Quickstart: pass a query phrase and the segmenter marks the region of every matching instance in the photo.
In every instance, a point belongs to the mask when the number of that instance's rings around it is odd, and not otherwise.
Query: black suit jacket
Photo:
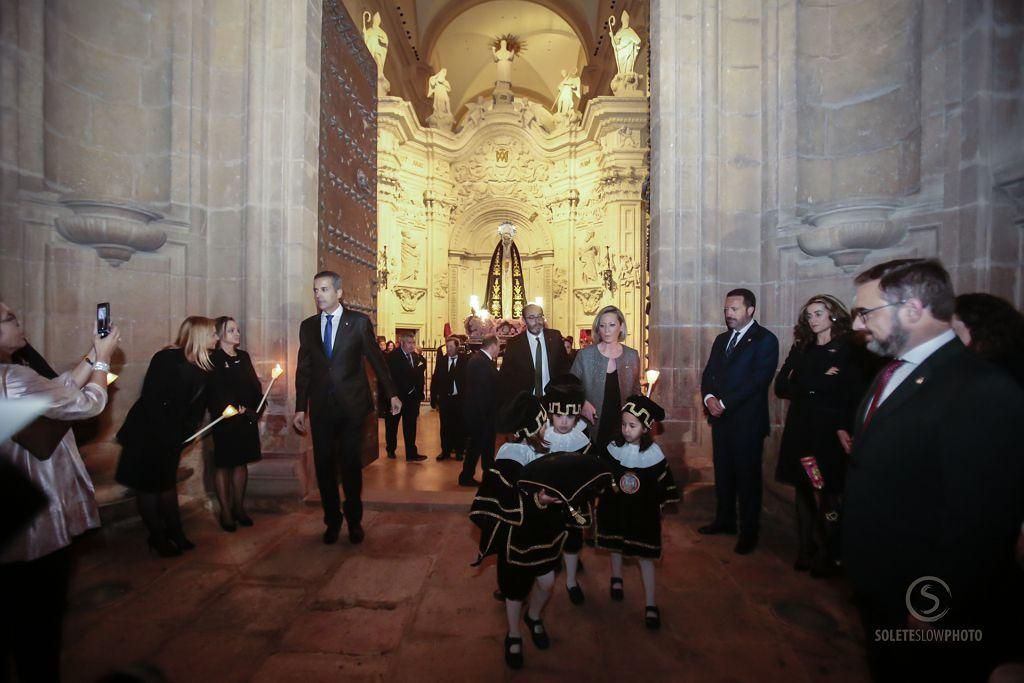
[[[414,351],[412,356],[415,367],[409,361],[403,350],[399,346],[385,357],[394,384],[396,393],[405,406],[408,402],[418,403],[424,399],[426,363],[422,355]]]
[[[712,424],[727,425],[731,429],[748,431],[750,437],[765,437],[769,431],[768,390],[778,365],[779,347],[777,337],[755,321],[730,355],[726,358],[725,349],[734,331],[728,330],[716,338],[702,376],[701,399],[711,393],[725,404],[725,410],[721,417],[708,416]]]
[[[363,361],[368,360],[374,371],[387,398],[396,395],[394,384],[375,339],[372,323],[366,315],[346,308],[337,326],[331,360],[324,353],[320,329],[320,313],[306,319],[300,324],[298,358],[295,381],[296,397],[296,411],[309,411],[312,417],[325,414],[328,409],[328,395],[332,393],[338,412],[332,417],[363,418],[372,408],[372,396]]]
[[[480,428],[493,428],[496,420],[497,402],[498,371],[494,362],[480,349],[473,353],[467,362],[462,394],[463,398],[462,407],[467,429],[474,431]]]
[[[460,353],[455,356],[455,364],[453,372],[449,372],[448,366],[449,360],[447,354],[439,354],[431,380],[430,389],[432,407],[447,399],[451,394],[453,381],[455,381],[460,397],[464,390],[464,378],[469,356]]]
[[[525,330],[509,340],[504,351],[499,383],[500,389],[500,404],[504,405],[521,391],[534,391],[534,360],[528,334]],[[549,381],[569,372],[570,364],[561,333],[556,330],[544,329],[543,333],[549,373]]]
[[[1011,378],[952,339],[920,364],[879,407],[865,428],[862,417],[879,381],[876,377],[858,410],[844,503],[843,557],[846,573],[856,591],[901,610],[909,584],[921,576],[936,576],[948,584],[951,594],[951,614],[936,625],[958,623],[1006,599],[1001,591],[1012,575],[1014,546],[1024,514],[1024,459],[1018,430],[1024,416],[1024,394]]]

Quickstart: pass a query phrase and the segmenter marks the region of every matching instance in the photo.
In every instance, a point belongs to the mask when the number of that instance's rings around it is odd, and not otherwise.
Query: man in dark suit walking
[[[392,414],[399,413],[402,405],[376,341],[372,324],[367,315],[342,308],[342,276],[330,270],[314,275],[313,288],[319,313],[304,320],[300,325],[298,358],[295,378],[296,408],[293,425],[299,433],[306,433],[306,413],[310,416],[316,476],[326,525],[323,540],[326,544],[336,543],[343,518],[347,517],[350,542],[359,543],[363,540],[361,491],[362,485],[361,441],[365,418],[372,408],[372,396],[363,363],[364,358],[369,361],[390,401]],[[343,516],[338,487],[339,470],[345,497]]]
[[[498,375],[496,360],[499,349],[498,339],[494,335],[483,338],[481,349],[471,356],[466,366],[462,405],[464,424],[469,436],[469,446],[458,482],[462,486],[478,486],[479,482],[474,477],[477,461],[480,460],[483,472],[493,466],[495,449]]]
[[[439,410],[441,451],[436,460],[445,460],[453,453],[456,460],[462,460],[465,447],[462,420],[462,395],[467,357],[459,353],[460,349],[459,337],[451,336],[446,339],[444,348],[445,353],[438,357],[432,377],[430,386],[431,406]]]
[[[986,681],[994,666],[1018,653],[1022,639],[1019,571],[1014,568],[1014,547],[1024,515],[1024,467],[1019,432],[1024,413],[1024,394],[1009,376],[965,348],[951,329],[955,295],[948,274],[938,261],[905,258],[875,266],[857,276],[854,329],[867,331],[869,350],[893,360],[879,372],[856,412],[845,494],[842,558],[861,611],[872,676],[879,681],[939,680]],[[973,636],[953,641],[934,637],[950,631]]]
[[[570,364],[561,333],[557,330],[545,328],[544,310],[536,304],[527,304],[523,310],[523,320],[526,326],[526,331],[509,340],[504,351],[499,381],[499,405],[505,405],[521,391],[529,391],[539,398],[543,397],[545,389],[551,378],[558,377],[568,372]]]
[[[702,534],[737,533],[736,507],[739,502],[739,537],[734,550],[739,554],[749,554],[758,544],[762,491],[762,458],[763,442],[769,431],[768,391],[778,364],[778,339],[755,321],[756,297],[748,289],[733,289],[726,295],[724,309],[727,331],[716,338],[702,376],[702,396],[712,429],[716,500],[716,519],[697,530]]]
[[[412,334],[404,333],[399,338],[399,347],[386,356],[386,361],[396,388],[396,392],[402,403],[402,409],[399,414],[387,416],[385,420],[387,457],[393,460],[396,456],[398,422],[402,423],[406,460],[411,463],[425,460],[427,456],[419,455],[416,446],[416,436],[420,405],[424,397],[426,363],[424,357],[416,351],[415,342]]]

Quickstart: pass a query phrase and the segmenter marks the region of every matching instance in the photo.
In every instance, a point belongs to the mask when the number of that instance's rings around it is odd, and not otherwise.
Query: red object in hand
[[[815,456],[808,456],[800,459],[800,462],[815,489],[821,490],[824,486],[824,480],[816,460]]]

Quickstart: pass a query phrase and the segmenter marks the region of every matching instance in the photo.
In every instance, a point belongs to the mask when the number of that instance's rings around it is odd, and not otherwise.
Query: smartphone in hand
[[[111,323],[110,312],[110,302],[98,303],[96,316],[97,324],[97,330],[99,335],[104,338],[110,334]]]

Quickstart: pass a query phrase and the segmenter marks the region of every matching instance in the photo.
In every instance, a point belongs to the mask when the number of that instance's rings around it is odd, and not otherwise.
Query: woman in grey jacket
[[[595,427],[590,430],[593,443],[599,447],[603,447],[620,433],[620,412],[622,400],[626,397],[640,393],[640,360],[638,351],[621,343],[626,339],[626,322],[622,311],[614,306],[606,306],[600,310],[595,318],[592,329],[593,337],[598,342],[578,351],[570,371],[582,381],[586,400],[581,414]]]

